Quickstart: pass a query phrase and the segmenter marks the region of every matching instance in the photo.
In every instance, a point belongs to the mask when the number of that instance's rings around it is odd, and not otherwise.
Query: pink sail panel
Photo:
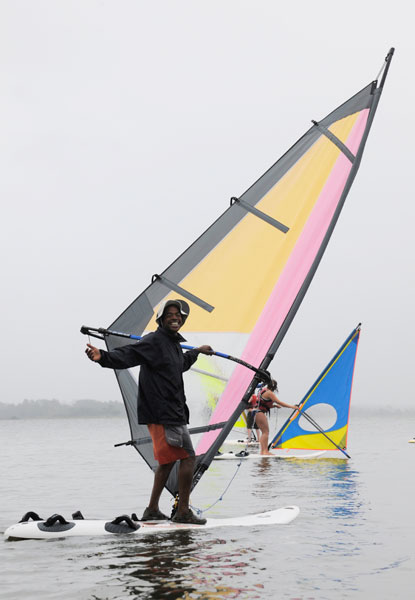
[[[340,153],[305,226],[283,271],[249,339],[242,355],[242,359],[258,367],[284,321],[308,273],[319,250],[339,202],[353,164],[344,154]],[[243,396],[252,379],[252,372],[239,364],[235,369],[227,386],[208,424],[218,423],[228,420]],[[352,153],[356,154],[365,129],[369,110],[362,110],[346,142]],[[200,440],[196,451],[198,455],[205,453],[219,434],[219,429],[205,433]]]

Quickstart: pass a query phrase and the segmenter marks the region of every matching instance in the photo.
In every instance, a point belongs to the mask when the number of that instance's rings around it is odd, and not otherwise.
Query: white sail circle
[[[325,432],[334,427],[337,421],[337,411],[333,406],[325,403],[319,403],[307,409],[307,413]],[[316,427],[303,416],[301,416],[299,422],[300,427],[305,431],[316,432]]]

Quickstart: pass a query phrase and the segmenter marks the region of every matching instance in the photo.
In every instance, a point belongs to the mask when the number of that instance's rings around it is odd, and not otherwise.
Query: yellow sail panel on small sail
[[[345,426],[336,431],[330,431],[330,437],[332,442],[320,433],[310,433],[306,435],[301,435],[290,439],[278,445],[278,448],[293,449],[331,450],[336,450],[333,442],[342,448],[344,448],[346,444],[347,426]]]

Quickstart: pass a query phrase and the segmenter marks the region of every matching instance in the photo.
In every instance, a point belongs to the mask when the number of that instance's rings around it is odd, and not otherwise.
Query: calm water
[[[336,459],[245,461],[222,500],[206,516],[225,516],[269,510],[287,504],[298,504],[302,512],[291,525],[266,528],[227,528],[146,536],[138,540],[127,537],[107,538],[71,538],[54,540],[9,542],[0,539],[0,598],[112,600],[138,598],[263,599],[318,600],[352,598],[413,598],[415,583],[414,539],[415,535],[414,486],[415,444],[407,443],[415,434],[414,416],[366,417],[352,415],[349,443],[350,462]],[[56,511],[68,517],[78,508],[86,517],[110,519],[120,514],[142,511],[146,505],[153,475],[132,448],[113,448],[113,444],[128,440],[129,433],[124,419],[0,421],[1,467],[0,490],[0,531],[20,519],[25,512],[32,509],[45,518]],[[191,496],[194,507],[205,508],[219,499],[238,467],[233,461],[214,463]],[[160,508],[170,511],[170,497],[165,493]]]

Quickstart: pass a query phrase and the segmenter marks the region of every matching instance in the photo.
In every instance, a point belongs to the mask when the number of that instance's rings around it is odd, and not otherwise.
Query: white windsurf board
[[[319,457],[325,454],[325,451],[316,451],[311,453],[285,453],[266,455],[262,455],[258,453],[251,453],[249,452],[244,455],[241,453],[226,452],[215,456],[213,460],[239,460],[252,459],[256,460],[261,459],[289,459],[310,459]]]
[[[202,530],[221,527],[241,527],[271,525],[282,525],[290,523],[298,516],[300,509],[296,506],[287,506],[274,510],[256,514],[237,517],[221,518],[208,518],[205,525],[199,525],[179,523],[168,521],[135,521],[137,530],[122,522],[117,525],[110,521],[94,519],[69,520],[64,524],[58,522],[49,528],[45,526],[46,520],[21,522],[7,528],[4,534],[7,539],[44,539],[80,536],[122,535],[137,536],[162,532],[170,532],[180,530]]]
[[[242,439],[228,439],[224,441],[223,446],[236,446],[254,448],[259,448],[259,442],[257,441],[253,441],[249,442],[245,441]]]

